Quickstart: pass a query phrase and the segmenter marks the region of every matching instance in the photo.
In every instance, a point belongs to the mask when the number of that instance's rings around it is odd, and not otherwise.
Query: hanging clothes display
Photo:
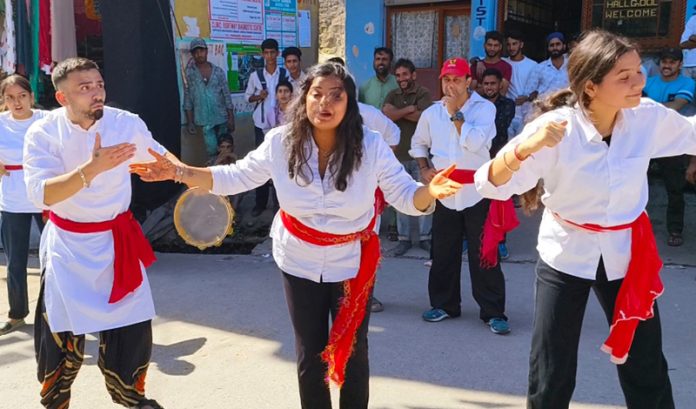
[[[0,38],[0,67],[5,73],[10,74],[14,73],[16,70],[16,54],[15,27],[13,17],[13,9],[11,0],[5,0],[4,3],[5,7],[4,30],[2,35]]]
[[[40,69],[47,74],[51,74],[52,67],[51,36],[51,2],[45,0],[39,2],[39,63]]]
[[[15,25],[16,49],[16,71],[27,76],[33,71],[33,64],[31,40],[31,36],[30,15],[27,1],[23,0],[19,0],[16,2]]]
[[[75,21],[74,0],[50,0],[51,47],[52,61],[57,62],[73,57],[77,57],[76,34]]]

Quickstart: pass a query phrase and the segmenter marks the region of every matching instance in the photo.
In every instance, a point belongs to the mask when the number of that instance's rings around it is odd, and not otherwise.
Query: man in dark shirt
[[[411,146],[411,140],[422,112],[433,103],[428,89],[416,83],[416,68],[412,61],[405,59],[399,59],[395,65],[395,75],[399,88],[393,90],[386,96],[382,110],[384,114],[397,124],[401,131],[401,137],[400,142],[395,152],[396,156],[401,162],[408,173],[416,180],[420,180],[420,174],[419,167],[415,159],[411,158],[408,152]],[[394,255],[400,256],[406,253],[411,246],[410,233],[410,224],[412,220],[418,220],[420,248],[430,251],[430,233],[432,221],[432,215],[415,217],[397,213],[397,226],[399,243],[394,251]]]
[[[511,99],[506,97],[501,94],[501,86],[503,79],[502,73],[494,68],[489,68],[484,71],[481,82],[482,96],[487,99],[495,105],[496,109],[495,123],[496,127],[496,135],[492,141],[490,151],[491,157],[494,157],[497,153],[508,141],[508,129],[515,115],[515,102]],[[506,259],[510,256],[504,239],[499,245],[499,253],[501,259]]]
[[[490,152],[493,158],[497,153],[508,141],[508,128],[515,115],[515,104],[513,100],[502,95],[501,92],[503,77],[500,71],[494,68],[489,68],[484,71],[481,82],[482,96],[494,104],[496,108],[496,115],[495,119],[496,129],[496,135],[493,139]]]
[[[482,85],[483,74],[486,69],[493,68],[497,69],[501,74],[503,78],[501,85],[500,95],[507,95],[509,85],[512,75],[512,66],[507,62],[502,59],[504,36],[500,33],[496,31],[490,31],[486,33],[484,46],[486,57],[482,60],[478,60],[473,63],[471,69],[473,78],[471,88],[475,90],[483,96]]]

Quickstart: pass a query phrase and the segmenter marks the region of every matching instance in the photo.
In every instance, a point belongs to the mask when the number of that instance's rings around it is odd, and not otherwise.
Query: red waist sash
[[[491,200],[487,217],[484,224],[481,240],[480,253],[480,265],[484,268],[493,268],[498,262],[498,244],[504,239],[505,234],[516,228],[520,224],[511,198],[505,201]],[[474,178],[475,170],[455,169],[449,177],[451,179],[462,184],[474,184]]]
[[[21,170],[23,169],[23,165],[4,165],[5,170],[8,171],[16,171]]]
[[[622,225],[606,227],[593,224],[579,224],[564,219],[554,213],[557,218],[572,226],[588,231],[597,232],[604,232],[631,229],[631,257],[625,277],[616,298],[612,322],[609,335],[601,349],[611,355],[610,359],[613,363],[622,364],[626,362],[635,334],[638,323],[654,316],[653,308],[655,300],[663,293],[664,287],[659,274],[663,264],[659,256],[650,220],[646,212],[643,212],[634,222]]]
[[[63,230],[75,233],[91,233],[111,231],[114,239],[114,278],[109,303],[116,303],[135,290],[142,284],[143,277],[140,265],[141,261],[145,267],[149,267],[156,259],[155,255],[140,226],[130,211],[126,211],[110,221],[81,223],[62,218],[51,211],[49,218],[55,225]]]
[[[377,267],[380,259],[380,247],[379,238],[374,229],[378,212],[363,231],[342,235],[327,233],[313,229],[305,225],[297,219],[281,209],[280,216],[284,227],[294,236],[303,241],[320,246],[328,246],[347,243],[360,240],[361,244],[361,253],[359,269],[355,278],[344,281],[344,293],[338,313],[331,327],[328,343],[321,355],[322,359],[327,363],[327,382],[332,381],[340,388],[345,380],[345,371],[347,363],[353,352],[357,330],[363,322],[366,312],[367,306],[375,281]],[[375,204],[376,209],[383,207],[378,198]]]

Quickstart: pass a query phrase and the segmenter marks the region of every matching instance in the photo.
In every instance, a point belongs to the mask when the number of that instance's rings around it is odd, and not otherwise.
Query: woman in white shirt
[[[0,94],[3,98],[6,111],[0,114],[0,186],[1,238],[3,247],[7,260],[7,284],[10,309],[8,315],[8,320],[0,330],[0,335],[8,333],[25,324],[24,318],[28,315],[27,265],[32,217],[41,231],[43,227],[41,209],[36,208],[27,198],[22,161],[24,138],[27,130],[31,124],[45,115],[45,111],[32,109],[34,97],[28,80],[20,75],[11,75],[0,83]]]
[[[341,408],[367,408],[369,376],[367,348],[368,300],[373,287],[379,252],[378,239],[373,229],[377,211],[375,189],[380,188],[389,203],[402,212],[412,215],[421,215],[433,212],[435,198],[443,198],[454,194],[462,186],[446,177],[455,167],[442,171],[428,186],[421,186],[407,174],[380,135],[363,126],[356,98],[356,85],[344,68],[334,62],[312,67],[285,126],[270,131],[260,146],[234,165],[205,168],[196,168],[174,163],[153,152],[157,162],[131,165],[131,170],[147,181],[172,179],[222,195],[229,195],[252,189],[272,179],[277,192],[281,208],[274,220],[271,230],[274,258],[282,272],[288,306],[295,333],[300,395],[303,408],[331,408],[328,379],[341,386]],[[334,319],[329,331],[329,316]]]
[[[628,408],[674,408],[667,363],[662,352],[661,329],[656,299],[664,290],[658,274],[661,266],[649,220],[645,212],[648,196],[646,171],[651,158],[696,153],[696,133],[693,120],[648,99],[640,99],[645,80],[641,72],[640,57],[634,45],[625,39],[603,31],[589,32],[571,54],[568,67],[571,88],[548,98],[545,113],[526,126],[520,135],[508,143],[494,159],[479,169],[475,176],[476,186],[483,196],[500,199],[528,191],[543,180],[540,198],[545,206],[539,233],[535,315],[530,362],[528,408],[567,408],[574,390],[577,361],[577,350],[585,307],[591,289],[595,292],[610,325],[609,336],[602,347],[616,365]],[[535,190],[530,193],[535,202],[538,197]]]

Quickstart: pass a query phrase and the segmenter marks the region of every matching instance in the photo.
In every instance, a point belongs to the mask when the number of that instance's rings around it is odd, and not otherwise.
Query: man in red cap
[[[428,183],[439,169],[443,169],[454,162],[460,174],[471,180],[455,195],[437,202],[432,224],[433,262],[430,271],[428,288],[432,308],[423,313],[423,319],[430,322],[436,322],[461,315],[461,268],[463,239],[468,240],[468,259],[473,295],[480,308],[480,317],[496,335],[511,332],[505,314],[505,285],[503,273],[497,259],[493,266],[482,263],[480,258],[481,238],[490,202],[479,195],[473,185],[472,172],[489,160],[491,143],[496,134],[495,120],[496,110],[494,105],[469,88],[472,80],[469,64],[463,58],[452,58],[445,61],[440,76],[444,97],[422,113],[412,139],[410,155],[418,161],[423,183]]]

